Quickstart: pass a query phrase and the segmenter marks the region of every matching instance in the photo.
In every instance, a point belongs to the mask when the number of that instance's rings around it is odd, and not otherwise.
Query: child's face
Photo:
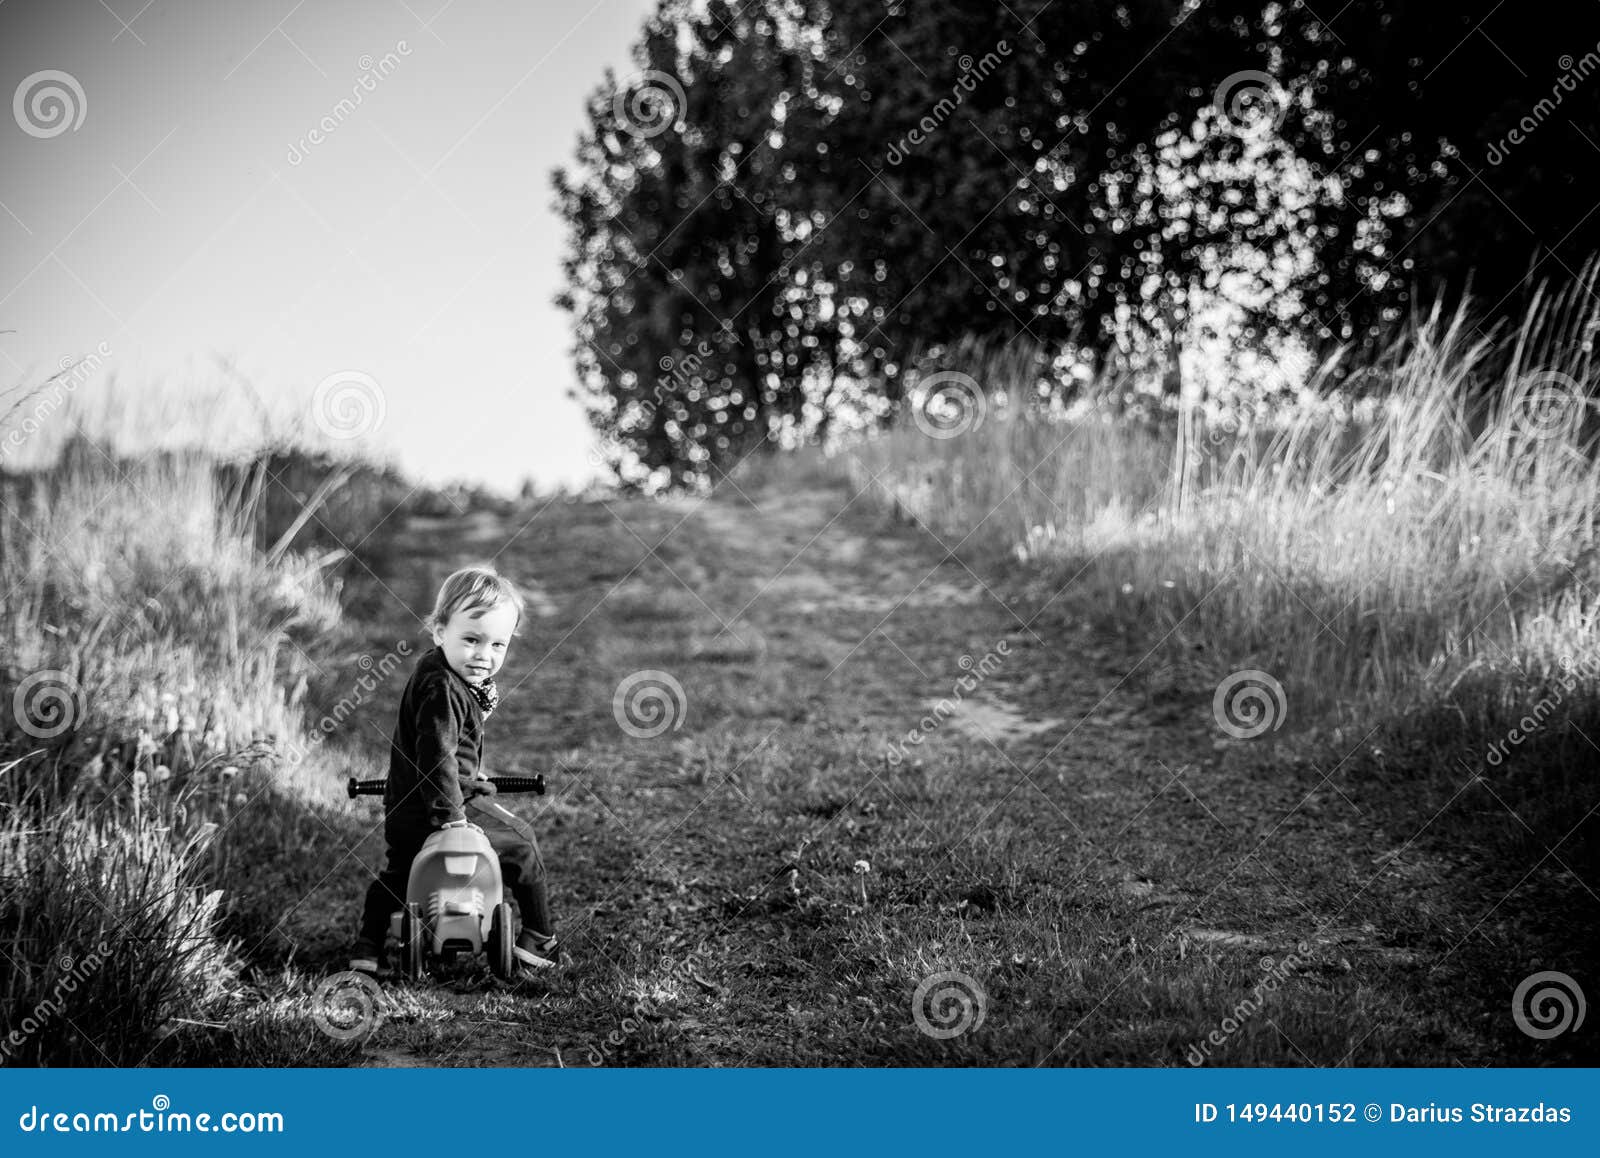
[[[458,609],[443,628],[434,628],[433,640],[442,650],[450,666],[471,683],[477,684],[494,675],[503,664],[518,618],[515,606],[508,601],[502,601],[491,609],[478,611],[475,615],[464,609]]]

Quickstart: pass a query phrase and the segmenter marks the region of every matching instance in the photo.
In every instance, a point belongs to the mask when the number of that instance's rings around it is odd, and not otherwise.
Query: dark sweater
[[[406,827],[425,825],[431,829],[464,818],[462,781],[475,778],[483,762],[484,713],[464,678],[452,669],[437,645],[421,655],[402,695],[391,747],[389,771],[384,799],[386,823]]]

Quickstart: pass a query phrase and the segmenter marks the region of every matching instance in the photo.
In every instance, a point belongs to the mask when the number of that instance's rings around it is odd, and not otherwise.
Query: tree
[[[1462,293],[1469,281],[1503,313],[1516,311],[1530,259],[1572,272],[1600,237],[1571,149],[1600,149],[1600,28],[1577,43],[1548,0],[1511,12],[1489,0],[1448,8],[1399,0],[1352,0],[1327,23],[1302,5],[1224,0],[1027,0],[876,6],[788,0],[694,6],[666,0],[639,45],[639,76],[620,86],[610,77],[591,103],[576,176],[556,175],[561,207],[572,229],[569,305],[578,317],[578,360],[594,424],[616,441],[618,463],[637,455],[633,481],[693,482],[758,445],[817,436],[833,421],[891,421],[916,373],[965,342],[1035,350],[1030,373],[1039,392],[1058,398],[1076,387],[1068,362],[1133,361],[1169,396],[1182,387],[1177,351],[1205,305],[1231,303],[1225,347],[1260,348],[1291,335],[1315,344],[1378,340],[1418,293]],[[1480,82],[1497,56],[1529,78],[1516,90]],[[1569,73],[1552,88],[1533,79],[1534,60],[1554,55]],[[641,111],[665,106],[677,115],[640,130]],[[1516,161],[1489,173],[1466,156],[1507,157]]]
[[[565,268],[572,290],[557,300],[577,315],[577,362],[592,423],[613,441],[612,462],[628,483],[684,484],[762,444],[804,408],[804,377],[798,360],[788,356],[795,329],[789,322],[789,260],[797,245],[786,238],[774,189],[783,183],[788,162],[783,141],[785,93],[802,84],[809,62],[782,46],[780,26],[759,3],[743,14],[719,0],[698,16],[677,0],[669,0],[648,26],[637,56],[640,73],[620,84],[611,74],[587,107],[590,128],[579,143],[580,183],[557,171],[558,206],[572,230]]]
[[[1536,277],[1572,277],[1600,246],[1600,217],[1588,178],[1600,156],[1600,9],[1541,0],[1509,5],[1487,0],[1442,5],[1408,0],[1352,0],[1327,24],[1304,6],[1285,6],[1277,38],[1285,73],[1303,78],[1314,87],[1315,108],[1282,126],[1287,145],[1313,165],[1328,194],[1317,210],[1317,265],[1296,289],[1308,309],[1307,320],[1335,339],[1371,340],[1415,301],[1457,296],[1471,287],[1489,320],[1518,317]]]

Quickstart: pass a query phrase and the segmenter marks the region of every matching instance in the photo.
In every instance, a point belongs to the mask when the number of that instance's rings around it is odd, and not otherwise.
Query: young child
[[[513,584],[489,567],[468,567],[451,574],[439,590],[433,611],[425,621],[436,645],[420,656],[402,695],[392,742],[384,803],[387,862],[366,893],[360,932],[349,961],[351,971],[378,972],[391,914],[403,908],[410,866],[426,837],[435,829],[466,826],[469,810],[498,854],[506,889],[519,906],[523,926],[513,951],[526,970],[550,968],[557,964],[557,944],[548,910],[544,867],[530,827],[512,827],[500,808],[477,803],[495,794],[483,768],[484,723],[499,701],[493,677],[501,667],[524,610],[524,601]]]

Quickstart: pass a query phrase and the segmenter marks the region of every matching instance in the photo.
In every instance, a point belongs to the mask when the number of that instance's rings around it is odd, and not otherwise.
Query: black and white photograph
[[[1600,5],[1548,0],[573,0],[3,0],[0,13],[0,655],[0,1067],[21,1070],[372,1070],[1004,1070],[1401,1070],[1575,1070],[1600,1058],[1600,610]],[[1583,1116],[1532,1086],[1505,1102],[1377,1096],[1342,1138],[1502,1124],[1501,1153]],[[1238,1107],[1207,1093],[1150,1112],[1222,1129],[1273,1112],[1239,1073]],[[535,1149],[563,1094],[486,1115]],[[1011,1123],[988,1085],[949,1113]],[[53,1128],[33,1093],[10,1112],[24,1135]],[[140,1104],[184,1100],[153,1077]]]

